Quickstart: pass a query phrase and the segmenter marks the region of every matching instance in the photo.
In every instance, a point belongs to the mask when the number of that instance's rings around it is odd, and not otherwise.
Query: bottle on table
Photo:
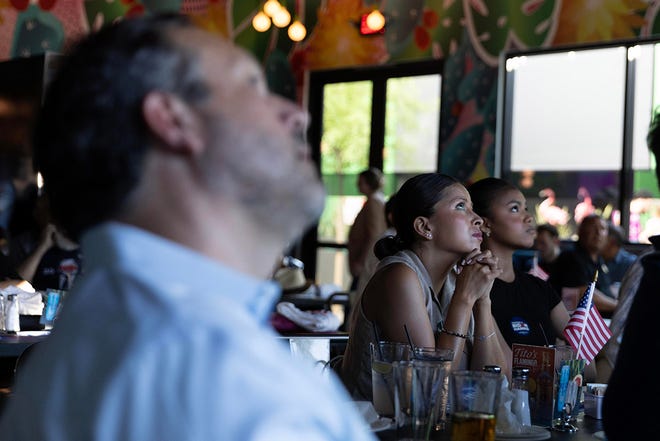
[[[17,294],[10,294],[7,296],[7,300],[5,304],[5,331],[9,333],[15,333],[20,331],[19,310],[19,299]]]
[[[501,374],[501,367],[497,365],[484,365],[483,367],[483,371],[488,372],[499,374]]]
[[[525,367],[513,367],[512,372],[511,390],[513,393],[513,399],[511,405],[511,410],[514,415],[516,415],[518,421],[524,426],[531,426],[531,416],[529,404],[529,393],[528,384],[530,369]]]
[[[511,389],[517,389],[521,390],[528,391],[528,384],[530,369],[525,367],[514,367],[512,370],[512,376]]]

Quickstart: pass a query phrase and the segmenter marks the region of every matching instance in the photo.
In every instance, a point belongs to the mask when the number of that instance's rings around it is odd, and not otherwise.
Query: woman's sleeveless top
[[[339,373],[342,380],[354,400],[372,400],[370,342],[376,343],[374,324],[365,317],[362,305],[362,299],[360,296],[351,315],[350,328],[350,336]],[[440,332],[455,288],[455,275],[451,271],[444,285],[438,302],[434,299],[430,277],[428,272],[419,258],[415,253],[409,250],[403,250],[394,255],[383,258],[379,263],[375,272],[376,273],[386,266],[397,263],[405,264],[415,272],[425,295],[425,306],[431,322],[435,328],[436,333]],[[468,355],[473,342],[468,341],[464,348],[460,365],[460,369],[467,369],[468,363]],[[471,317],[469,335],[473,334],[474,325]]]

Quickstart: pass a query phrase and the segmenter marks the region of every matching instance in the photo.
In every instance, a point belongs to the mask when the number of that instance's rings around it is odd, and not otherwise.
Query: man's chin
[[[317,222],[320,218],[322,214],[325,207],[326,196],[327,196],[325,188],[322,184],[319,184],[314,192],[310,189],[311,194],[309,196],[309,200],[308,205],[309,209],[308,212],[310,220],[308,227],[313,224]]]

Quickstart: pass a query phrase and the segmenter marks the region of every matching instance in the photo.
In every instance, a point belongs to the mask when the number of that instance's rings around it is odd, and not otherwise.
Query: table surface
[[[348,340],[349,333],[341,331],[331,332],[316,332],[294,331],[290,332],[286,331],[279,331],[280,335],[276,338],[299,338],[303,339],[307,338],[314,339],[342,340]]]
[[[50,334],[50,331],[20,331],[15,334],[0,333],[0,357],[18,357],[26,348],[34,343],[42,341]]]
[[[555,441],[590,441],[603,440],[602,432],[603,430],[602,421],[580,414],[576,425],[579,430],[572,433],[550,430],[550,440]],[[398,441],[396,430],[386,430],[375,433],[380,441]],[[440,441],[450,441],[451,439],[449,430],[437,434],[433,440]],[[601,437],[593,436],[599,432]],[[519,440],[524,441],[524,439]]]
[[[17,357],[29,346],[34,343],[44,340],[50,333],[50,331],[20,331],[16,334],[8,334],[0,331],[0,357]],[[324,339],[333,342],[338,342],[345,343],[348,339],[348,333],[344,332],[282,332],[278,338],[285,339],[298,339],[302,340],[309,339]]]

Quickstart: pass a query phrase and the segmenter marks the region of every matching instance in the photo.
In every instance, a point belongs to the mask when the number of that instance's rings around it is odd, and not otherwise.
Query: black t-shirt
[[[36,271],[31,283],[36,290],[57,289],[61,289],[66,290],[70,288],[69,284],[73,282],[73,279],[81,273],[82,269],[82,256],[80,248],[72,250],[65,250],[54,245],[45,253],[39,263]]]
[[[574,250],[563,251],[554,263],[554,268],[548,281],[558,293],[561,293],[563,287],[571,287],[588,286],[593,280],[594,274],[598,269],[598,278],[596,284],[596,288],[611,297],[611,282],[606,265],[600,256],[596,262],[592,261],[590,255],[577,243]]]
[[[492,313],[505,340],[510,346],[514,343],[543,346],[555,344],[556,335],[554,331],[550,317],[550,312],[561,300],[550,284],[543,280],[529,274],[515,271],[515,281],[508,283],[496,278],[490,293]]]

